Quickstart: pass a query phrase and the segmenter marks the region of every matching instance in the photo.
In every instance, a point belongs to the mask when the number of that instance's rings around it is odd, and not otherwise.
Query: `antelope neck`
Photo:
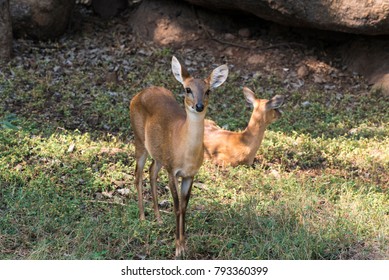
[[[267,126],[267,125],[264,120],[264,115],[256,116],[252,114],[248,125],[244,131],[242,133],[242,137],[244,138],[244,142],[250,146],[252,146],[259,147],[262,141],[265,130]]]
[[[203,112],[199,113],[192,112],[187,109],[186,120],[182,123],[181,130],[181,134],[183,138],[179,140],[185,148],[185,153],[199,153],[203,147],[204,131],[204,126],[205,108]]]

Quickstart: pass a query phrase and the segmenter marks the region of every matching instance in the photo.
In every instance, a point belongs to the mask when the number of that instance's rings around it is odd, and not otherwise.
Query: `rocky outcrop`
[[[227,15],[216,14],[212,11],[200,8],[195,10],[187,3],[177,0],[144,0],[131,16],[130,24],[137,35],[145,39],[154,41],[162,45],[184,45],[195,41],[205,36],[205,32],[201,26],[205,25],[210,29],[215,29],[219,31],[227,31],[232,28],[233,24]]]
[[[54,38],[62,35],[68,26],[72,11],[75,4],[75,0],[10,0],[10,8],[14,35],[17,37],[29,37],[35,39],[44,40]]]
[[[296,0],[292,1],[284,0],[242,0],[238,1],[234,0],[184,0],[184,1],[218,11],[228,11],[234,13],[247,13],[252,14],[261,18],[290,26],[320,29],[345,32],[349,33],[371,35],[389,34],[389,1],[385,0],[339,0],[335,1],[329,0]]]

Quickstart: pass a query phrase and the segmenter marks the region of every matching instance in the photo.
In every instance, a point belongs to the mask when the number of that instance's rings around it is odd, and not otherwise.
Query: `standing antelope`
[[[135,176],[135,183],[138,193],[138,203],[141,221],[145,219],[142,190],[142,173],[148,155],[152,156],[152,163],[149,172],[155,216],[158,222],[162,222],[158,209],[157,192],[157,177],[162,165],[168,171],[169,188],[173,197],[174,209],[176,217],[176,235],[175,239],[176,249],[176,257],[182,257],[185,253],[185,215],[192,188],[193,179],[203,162],[204,150],[203,142],[204,138],[204,120],[208,103],[209,91],[222,85],[228,76],[228,69],[226,65],[220,66],[213,70],[210,76],[206,80],[192,78],[183,66],[178,61],[173,55],[172,62],[172,71],[176,79],[184,86],[185,92],[184,104],[185,110],[180,107],[170,91],[161,87],[150,87],[137,94],[130,103],[130,111],[131,125],[134,132],[136,165]],[[182,178],[180,196],[177,189],[179,176]]]
[[[277,95],[270,100],[262,99],[256,99],[253,92],[248,88],[244,86],[243,91],[246,101],[253,105],[254,109],[247,127],[243,132],[235,132],[224,130],[217,126],[214,121],[205,120],[205,134],[204,139],[205,153],[205,157],[212,160],[216,164],[220,166],[224,166],[228,165],[235,166],[242,164],[248,165],[252,165],[257,151],[259,148],[263,139],[265,130],[268,125],[272,123],[280,117],[282,113],[278,109],[282,104],[284,100],[284,96]]]

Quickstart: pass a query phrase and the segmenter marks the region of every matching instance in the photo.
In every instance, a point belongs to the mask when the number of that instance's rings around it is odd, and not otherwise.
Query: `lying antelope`
[[[135,182],[138,193],[138,203],[141,221],[145,219],[142,190],[142,173],[148,154],[153,160],[149,172],[155,216],[158,222],[162,222],[159,212],[157,196],[157,176],[162,166],[168,171],[169,187],[173,197],[174,211],[176,218],[176,234],[175,241],[177,259],[185,254],[185,215],[191,192],[193,180],[203,162],[204,150],[203,142],[204,138],[204,120],[207,108],[210,90],[214,89],[223,84],[228,75],[228,69],[226,65],[220,66],[213,70],[209,77],[205,80],[193,78],[173,55],[172,62],[172,71],[175,77],[183,86],[185,90],[184,104],[185,110],[180,107],[170,91],[162,87],[150,87],[137,94],[130,103],[130,117],[135,139],[135,155],[136,159]],[[177,189],[179,176],[182,177],[180,195]]]
[[[205,152],[205,158],[211,159],[214,163],[220,166],[224,166],[228,165],[235,166],[243,164],[248,165],[252,165],[257,151],[259,148],[263,139],[265,130],[267,126],[277,120],[281,115],[279,108],[282,104],[284,100],[284,96],[277,95],[270,100],[262,99],[256,99],[253,92],[248,88],[244,86],[243,91],[246,101],[253,105],[254,109],[247,127],[243,132],[235,132],[224,130],[217,126],[214,121],[205,120],[205,134],[204,138]]]

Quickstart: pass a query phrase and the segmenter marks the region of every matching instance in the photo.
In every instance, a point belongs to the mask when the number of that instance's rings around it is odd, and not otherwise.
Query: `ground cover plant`
[[[159,180],[159,197],[163,226],[154,221],[147,173],[145,180],[146,222],[139,222],[134,177],[134,151],[128,108],[130,98],[143,88],[151,84],[164,86],[172,90],[181,103],[181,87],[170,72],[170,61],[173,54],[184,60],[190,55],[205,66],[192,67],[200,77],[223,60],[203,50],[193,57],[193,50],[145,45],[118,28],[118,22],[114,20],[94,28],[95,33],[84,31],[68,35],[55,42],[38,43],[20,39],[15,42],[15,58],[0,70],[0,259],[173,259],[175,224],[166,171],[162,171]],[[300,88],[289,88],[284,79],[269,71],[265,75],[228,61],[231,75],[223,86],[212,93],[208,117],[230,130],[245,128],[251,112],[244,102],[242,87],[249,86],[262,98],[270,98],[276,94],[286,95],[283,117],[269,127],[257,156],[254,167],[218,168],[206,161],[197,175],[187,214],[188,259],[389,259],[389,115],[388,110],[389,98],[367,87],[355,76],[350,85],[324,87],[308,83]]]

